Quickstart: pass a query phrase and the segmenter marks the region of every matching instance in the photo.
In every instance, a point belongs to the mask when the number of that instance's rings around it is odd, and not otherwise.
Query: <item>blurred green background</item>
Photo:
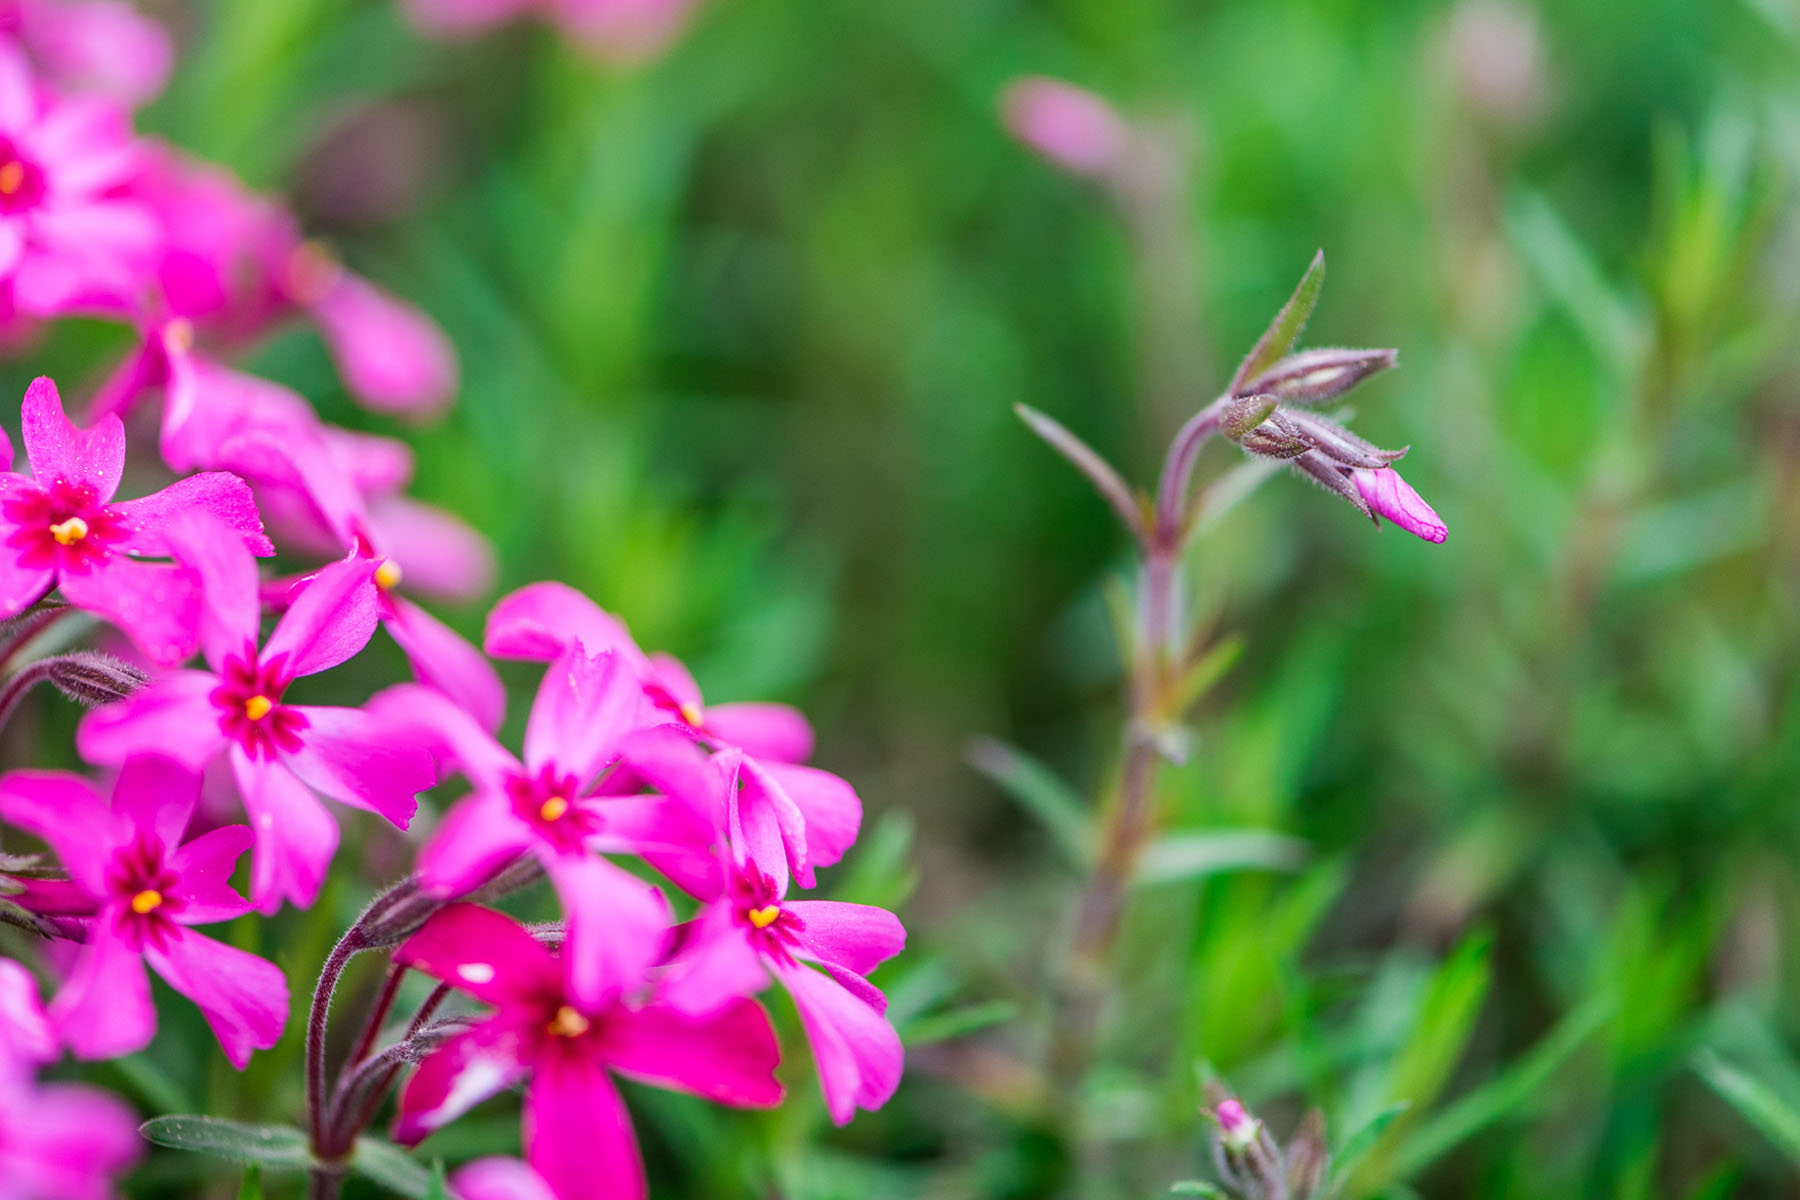
[[[1282,1134],[1317,1103],[1339,1143],[1405,1099],[1349,1172],[1350,1196],[1618,1197],[1799,1195],[1800,647],[1800,421],[1794,398],[1800,287],[1800,8],[1791,0],[1567,0],[1551,5],[1400,0],[716,0],[664,59],[630,71],[600,67],[534,26],[450,46],[422,40],[386,0],[218,0],[161,4],[184,45],[174,84],[143,125],[295,199],[310,229],[443,322],[462,354],[466,387],[449,420],[417,433],[419,490],[495,540],[503,588],[560,576],[626,616],[643,644],[686,656],[712,699],[787,698],[816,718],[823,764],[856,782],[870,810],[862,847],[826,886],[843,898],[904,903],[910,953],[880,977],[912,1046],[908,1083],[888,1110],[831,1132],[799,1062],[791,1111],[753,1118],[632,1092],[660,1197],[1150,1197],[1205,1169],[1198,1064],[1210,1063]],[[1092,796],[1113,766],[1122,700],[1103,589],[1129,569],[1127,540],[1083,483],[1016,422],[1016,401],[1048,411],[1145,482],[1178,422],[1214,395],[1319,246],[1331,270],[1307,343],[1398,346],[1403,367],[1354,396],[1363,435],[1413,449],[1404,471],[1451,526],[1442,548],[1384,529],[1283,474],[1211,527],[1192,554],[1197,613],[1243,653],[1194,715],[1194,758],[1163,778],[1165,824],[1193,852],[1135,895],[1099,1066],[1077,1097],[1045,1094],[1043,1001],[1079,877],[1040,812],[1065,798],[1041,780],[1012,797],[968,764],[972,738],[1008,741]],[[1049,73],[1093,89],[1186,147],[1185,257],[1147,254],[1095,188],[1062,175],[1005,136],[996,95],[1018,73]],[[103,1076],[150,1108],[177,1100],[252,1119],[295,1116],[297,1058],[271,1056],[240,1080],[208,1064],[197,1020],[170,1015],[174,1041]],[[273,342],[253,364],[359,425],[312,333]],[[235,1194],[216,1169],[163,1154],[140,1177],[142,1195]],[[426,1147],[453,1159],[509,1146],[515,1119],[504,1104]],[[1305,840],[1280,870],[1241,868],[1249,829]],[[267,944],[303,983],[324,948],[268,933]]]

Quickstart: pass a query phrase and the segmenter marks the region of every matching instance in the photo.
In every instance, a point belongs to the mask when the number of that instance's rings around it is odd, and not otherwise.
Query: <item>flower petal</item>
[[[427,744],[390,725],[377,714],[346,707],[293,706],[307,721],[300,750],[282,756],[287,764],[306,784],[332,798],[379,814],[404,830],[417,810],[418,794],[437,782]]]
[[[798,936],[801,946],[819,960],[841,966],[859,975],[866,975],[882,962],[896,955],[904,948],[906,937],[904,927],[893,913],[875,906],[831,901],[792,901],[783,905],[804,923]]]
[[[257,568],[252,555],[240,537],[205,513],[190,511],[173,515],[165,526],[165,536],[172,554],[198,581],[200,600],[198,640],[208,663],[218,670],[229,656],[242,655],[254,648],[260,632],[261,618]]]
[[[254,845],[255,835],[247,825],[217,827],[182,846],[170,857],[168,865],[178,878],[171,894],[184,902],[176,918],[183,925],[209,924],[234,919],[251,911],[251,903],[230,886],[230,881],[238,861]]]
[[[0,1069],[9,1058],[39,1063],[54,1061],[58,1056],[60,1047],[57,1036],[40,1002],[36,980],[22,964],[9,959],[0,959]]]
[[[765,1010],[753,1000],[740,998],[710,1017],[693,1017],[666,1006],[654,1005],[617,1015],[607,1025],[605,1054],[612,1068],[627,1076],[737,1107],[774,1107],[781,1102],[784,1090],[774,1074],[780,1060],[780,1046]]]
[[[373,577],[379,563],[357,555],[329,565],[316,572],[297,594],[265,644],[263,658],[267,662],[280,655],[287,655],[286,673],[290,679],[317,673],[350,659],[369,642],[379,619],[379,596]]]
[[[369,520],[375,540],[383,552],[391,555],[402,569],[405,587],[448,600],[472,600],[489,590],[495,573],[494,553],[486,537],[447,512],[402,496],[388,496],[370,505]]]
[[[680,951],[658,976],[657,999],[681,1011],[698,1016],[714,1014],[737,998],[758,993],[769,981],[768,970],[742,925],[735,919],[730,902],[710,904],[680,930]]]
[[[161,666],[174,666],[191,657],[198,646],[205,617],[203,600],[192,573],[176,564],[143,562],[112,555],[79,573],[64,571],[59,582],[63,597],[75,606],[98,615],[126,633],[151,661]]]
[[[0,817],[46,841],[73,879],[95,898],[107,895],[105,874],[115,848],[131,836],[127,825],[83,777],[65,772],[21,770],[0,777]]]
[[[480,791],[452,805],[419,853],[416,868],[421,885],[431,894],[444,898],[463,896],[475,890],[533,845],[533,831],[513,814],[509,800],[494,792]]]
[[[197,1003],[229,1061],[241,1071],[254,1050],[272,1048],[280,1038],[288,1010],[289,996],[285,975],[273,963],[184,928],[160,942],[147,945],[144,958],[177,991]]]
[[[400,1095],[393,1135],[395,1142],[411,1146],[479,1103],[518,1082],[528,1070],[519,1057],[520,1041],[518,1032],[503,1022],[490,1019],[447,1041],[422,1061]]]
[[[118,547],[130,553],[151,557],[165,557],[173,554],[164,530],[175,514],[199,511],[207,514],[220,524],[241,534],[245,545],[252,554],[263,556],[274,554],[274,547],[263,531],[262,522],[249,486],[234,473],[215,471],[192,475],[146,497],[112,505],[113,513],[123,518],[128,536]]]
[[[40,376],[27,388],[22,410],[23,438],[26,454],[35,478],[45,482],[60,478],[71,484],[90,486],[100,504],[110,500],[116,491],[123,471],[126,451],[124,424],[114,415],[103,416],[90,431],[78,428],[66,416],[56,385],[48,376]]]
[[[497,729],[504,717],[507,691],[490,663],[477,649],[417,605],[398,596],[389,595],[392,614],[384,625],[405,653],[420,681],[441,692],[467,711],[487,730]]]
[[[545,1181],[526,1163],[521,1160],[499,1156],[492,1156],[476,1160],[457,1170],[448,1178],[451,1194],[462,1200],[560,1200]]]
[[[391,295],[351,272],[343,272],[338,283],[310,308],[351,394],[369,409],[424,417],[440,413],[454,397],[458,380],[458,363],[448,339],[422,310]]]
[[[550,661],[558,657],[575,639],[583,642],[592,655],[615,650],[641,675],[647,670],[647,658],[636,645],[622,621],[607,613],[580,591],[558,582],[541,582],[525,586],[501,599],[489,614],[484,642],[486,653],[498,658]]]
[[[219,677],[202,671],[177,671],[157,676],[147,687],[121,700],[100,706],[88,713],[77,729],[77,748],[88,762],[118,764],[136,752],[167,755],[191,770],[199,771],[222,750],[225,740],[209,695],[219,686]]]
[[[812,756],[814,744],[812,727],[804,715],[790,706],[771,703],[746,703],[715,704],[706,709],[703,730],[709,738],[721,744],[736,746],[767,763],[801,763]]]
[[[896,1090],[903,1070],[904,1052],[897,1033],[881,1014],[826,975],[802,965],[777,968],[777,976],[793,996],[812,1050],[829,1112],[835,1124],[847,1124],[857,1107],[874,1110],[884,1104]]]
[[[142,959],[108,914],[95,921],[74,968],[48,1008],[48,1016],[65,1044],[77,1058],[89,1060],[111,1059],[140,1050],[150,1043],[156,1030],[156,1016]]]
[[[169,851],[180,845],[199,798],[200,775],[172,759],[152,753],[133,756],[125,761],[113,785],[111,808],[134,829],[151,833],[157,843]]]
[[[826,867],[836,864],[857,838],[862,818],[862,806],[859,798],[849,783],[836,775],[816,768],[756,759],[754,769],[774,781],[798,809],[803,818],[807,864],[811,867]]]
[[[251,900],[264,915],[274,913],[285,899],[304,909],[316,899],[340,837],[334,819],[312,792],[282,763],[248,758],[240,747],[232,746],[229,753],[232,770],[257,840],[252,869]]]
[[[596,855],[558,855],[546,864],[567,917],[568,933],[563,955],[568,992],[578,1007],[593,1012],[622,992],[639,984],[664,951],[669,923],[669,907],[660,890]]]
[[[550,1054],[538,1063],[526,1097],[524,1112],[524,1147],[530,1164],[561,1198],[603,1196],[610,1200],[645,1200],[648,1191],[628,1111],[601,1065],[591,1057],[578,1054]]]
[[[563,969],[554,956],[517,921],[492,909],[461,903],[446,906],[395,951],[394,961],[452,985],[489,1004],[500,1006],[534,1001],[562,992]]]
[[[528,721],[524,742],[524,763],[533,773],[549,764],[585,783],[618,753],[624,740],[637,726],[644,699],[637,678],[615,652],[592,655],[577,644],[556,659],[545,674]]]

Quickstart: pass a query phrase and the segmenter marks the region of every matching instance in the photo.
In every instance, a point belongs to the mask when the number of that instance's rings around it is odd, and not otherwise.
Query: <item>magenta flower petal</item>
[[[461,1200],[560,1200],[545,1181],[526,1163],[518,1159],[492,1156],[476,1160],[457,1170],[448,1179],[451,1193]]]
[[[790,706],[772,703],[740,702],[709,706],[705,711],[705,733],[719,743],[736,746],[766,763],[802,763],[812,756],[814,745],[813,729],[805,716]]]
[[[835,1124],[847,1124],[856,1108],[875,1109],[884,1104],[896,1090],[903,1070],[904,1052],[898,1035],[882,1015],[831,978],[806,966],[777,968],[779,978],[792,995],[813,1053],[829,1111]]]
[[[627,665],[614,653],[591,654],[578,644],[561,655],[545,673],[529,718],[524,741],[524,763],[533,772],[549,764],[585,783],[616,754],[627,735],[636,727],[643,704],[641,686]]]
[[[433,415],[442,411],[454,397],[458,380],[458,363],[449,341],[425,313],[348,271],[310,308],[352,395],[370,409],[418,416]]]
[[[452,763],[483,789],[502,793],[508,781],[523,770],[520,765],[470,713],[442,693],[422,686],[399,685],[380,692],[367,707],[382,718],[398,735],[429,749],[446,771]]]
[[[740,998],[713,1016],[697,1018],[657,1004],[619,1015],[608,1027],[604,1054],[611,1067],[627,1076],[737,1107],[774,1107],[782,1101],[784,1089],[774,1074],[780,1060],[780,1046],[764,1009],[752,999]]]
[[[807,858],[812,867],[826,867],[836,864],[858,837],[862,815],[861,802],[851,785],[840,777],[822,770],[799,765],[758,760],[756,768],[776,782],[803,815]]]
[[[143,1143],[137,1132],[137,1121],[128,1107],[114,1095],[80,1084],[58,1084],[37,1088],[21,1080],[0,1090],[0,1104],[5,1110],[5,1136],[0,1139],[0,1178],[8,1184],[7,1200],[114,1200],[112,1177],[125,1171],[142,1153]]]
[[[77,747],[84,758],[95,763],[118,764],[137,752],[169,756],[193,771],[201,771],[226,742],[209,696],[218,685],[218,677],[201,671],[175,671],[157,677],[148,687],[122,700],[101,706],[88,713],[77,729]]]
[[[719,1011],[741,996],[755,994],[768,984],[768,968],[736,919],[730,904],[711,904],[683,928],[680,955],[659,974],[658,999],[680,1011],[696,1015],[708,1015]]]
[[[464,896],[484,884],[499,870],[532,846],[533,831],[514,815],[509,800],[496,793],[478,792],[451,807],[419,854],[416,869],[422,886],[430,893],[441,898]]]
[[[502,598],[489,614],[484,641],[485,652],[497,658],[549,661],[558,657],[573,641],[580,640],[592,655],[614,650],[641,674],[647,670],[648,660],[632,639],[622,621],[601,609],[589,597],[558,581],[530,584]]]
[[[642,981],[664,950],[670,919],[668,904],[660,890],[598,856],[559,855],[546,864],[567,917],[568,933],[564,956],[569,996],[581,1007],[594,1010]]]
[[[407,588],[447,600],[466,601],[475,599],[491,587],[495,571],[494,553],[487,539],[468,525],[444,511],[403,496],[388,496],[370,504],[369,520],[377,545],[397,562]]]
[[[471,904],[453,904],[441,910],[395,952],[394,960],[459,988],[487,1003],[497,1005],[519,1004],[562,993],[563,969],[551,952],[515,921],[501,913]]]
[[[172,554],[197,579],[202,602],[197,639],[208,663],[218,670],[229,656],[241,654],[257,642],[261,621],[257,566],[248,548],[227,528],[202,513],[188,511],[170,520],[165,533]]]
[[[0,1076],[6,1073],[9,1059],[38,1063],[54,1061],[59,1055],[59,1040],[40,1002],[36,980],[23,965],[13,960],[0,958]]]
[[[78,1059],[97,1060],[114,1058],[143,1049],[155,1035],[156,1015],[142,958],[110,916],[95,921],[74,968],[48,1008],[48,1016],[61,1039]]]
[[[314,794],[281,763],[248,759],[240,747],[231,746],[229,756],[233,774],[258,842],[252,868],[251,899],[261,913],[273,914],[285,899],[302,908],[309,907],[316,897],[337,846],[339,834],[335,821]]]
[[[291,706],[307,723],[301,748],[283,756],[286,764],[307,784],[331,798],[377,813],[405,830],[417,809],[417,795],[437,782],[429,751],[423,740],[410,739],[379,716],[359,709],[339,707]]]
[[[214,829],[182,845],[169,859],[169,866],[178,878],[171,894],[182,903],[175,920],[186,925],[210,924],[235,919],[252,910],[250,902],[231,887],[230,880],[239,859],[252,848],[256,837],[248,826],[234,825]]]
[[[1404,530],[1432,543],[1441,543],[1447,538],[1447,526],[1436,513],[1400,475],[1396,469],[1389,467],[1375,470],[1358,469],[1351,472],[1352,479],[1364,500],[1373,512],[1388,519]]]
[[[70,92],[100,95],[134,107],[151,99],[162,90],[173,62],[174,49],[168,32],[156,21],[135,11],[125,0],[88,0],[79,2],[34,5],[27,10],[21,30],[29,49],[48,75]]]
[[[520,1031],[490,1019],[453,1038],[423,1060],[400,1095],[393,1136],[401,1145],[413,1145],[478,1103],[517,1083],[527,1072],[526,1064],[519,1059]]]
[[[1129,143],[1129,128],[1111,106],[1092,92],[1050,77],[1024,77],[1009,84],[1001,96],[1002,123],[1013,137],[1059,167],[1081,176],[1101,176],[1117,163]]]
[[[777,896],[786,892],[790,874],[803,888],[816,885],[808,855],[806,823],[800,808],[775,776],[750,757],[741,759],[740,787],[728,793],[731,842],[744,858],[775,879]],[[720,756],[723,761],[735,752],[726,751]]]
[[[37,84],[30,66],[23,53],[12,45],[2,45],[0,49],[0,129],[16,129],[30,122],[37,110]]]
[[[268,638],[262,657],[267,662],[286,655],[286,672],[290,678],[316,674],[351,658],[367,644],[379,620],[379,597],[373,576],[379,564],[367,558],[353,557],[326,566],[309,578]]]
[[[524,1112],[524,1140],[526,1155],[534,1170],[549,1183],[558,1196],[569,1198],[602,1195],[609,1200],[646,1200],[647,1186],[629,1114],[600,1062],[586,1055],[549,1055],[538,1064],[526,1096]]]
[[[114,848],[129,836],[127,826],[85,779],[72,773],[45,771],[14,771],[0,778],[0,817],[46,841],[73,879],[95,898],[106,894],[105,870]]]
[[[198,512],[241,534],[246,547],[253,555],[272,555],[275,548],[263,532],[262,522],[248,484],[230,472],[207,472],[186,477],[151,495],[114,505],[112,510],[125,520],[127,534],[118,547],[137,556],[161,557],[173,555],[164,527],[179,514]]]
[[[48,377],[39,377],[27,388],[22,413],[24,447],[35,477],[45,483],[58,478],[73,485],[90,487],[98,503],[108,502],[116,492],[123,471],[126,449],[124,427],[116,416],[102,417],[91,430],[81,430],[66,417],[55,383]]]
[[[0,618],[18,615],[47,594],[55,582],[55,572],[51,567],[27,567],[15,556],[0,552]]]
[[[143,754],[126,760],[113,784],[111,806],[114,812],[136,831],[149,833],[161,847],[173,848],[179,845],[185,833],[199,798],[200,780],[199,775],[174,760],[156,754]]]
[[[241,1071],[254,1050],[271,1048],[279,1040],[288,1010],[288,987],[282,971],[272,963],[184,928],[158,942],[145,945],[145,959],[173,988],[195,1002],[215,1034],[228,1060]]]
[[[797,935],[801,947],[810,955],[825,962],[841,966],[859,975],[865,975],[904,948],[906,937],[904,927],[892,912],[872,906],[834,901],[788,901],[783,906],[801,920],[803,926]]]
[[[384,624],[389,633],[402,648],[420,681],[440,692],[469,712],[485,729],[497,729],[504,717],[506,697],[505,687],[485,657],[451,629],[411,602],[390,594],[391,615]]]
[[[173,667],[191,657],[198,645],[198,632],[203,620],[202,600],[191,573],[176,564],[143,562],[116,556],[94,563],[83,572],[64,571],[60,577],[60,589],[66,601],[99,616],[125,632],[153,663]]]

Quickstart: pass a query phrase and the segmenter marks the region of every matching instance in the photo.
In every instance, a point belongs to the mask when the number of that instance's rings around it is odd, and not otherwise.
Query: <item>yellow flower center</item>
[[[89,527],[86,521],[79,516],[71,516],[65,520],[50,526],[49,530],[58,543],[64,546],[70,546],[84,539],[89,534]],[[4,168],[0,168],[0,175],[4,175]]]
[[[10,196],[16,194],[23,185],[26,171],[24,164],[17,159],[13,159],[0,166],[0,194]]]
[[[759,929],[766,928],[774,923],[780,918],[782,910],[778,904],[771,904],[764,907],[748,910],[747,916],[752,925]]]
[[[391,590],[401,582],[403,575],[402,570],[396,561],[390,558],[382,562],[374,574],[374,579],[379,588],[385,590]]]
[[[560,1007],[546,1027],[548,1032],[553,1036],[569,1038],[578,1037],[589,1031],[591,1021],[571,1006],[565,1005]]]
[[[260,721],[270,713],[275,707],[274,702],[264,695],[256,694],[245,700],[243,706],[245,715],[252,721]]]
[[[547,822],[554,822],[566,814],[570,807],[569,800],[561,796],[552,796],[542,803],[539,813],[541,819]]]
[[[165,344],[177,352],[184,352],[190,349],[194,342],[195,332],[192,322],[185,318],[175,318],[167,323],[164,329]]]
[[[130,901],[130,907],[135,914],[142,916],[147,915],[161,906],[164,901],[163,895],[155,889],[145,889],[135,894]]]
[[[682,703],[679,708],[679,714],[684,722],[693,727],[698,728],[703,724],[704,716],[702,711],[697,704],[689,703]]]

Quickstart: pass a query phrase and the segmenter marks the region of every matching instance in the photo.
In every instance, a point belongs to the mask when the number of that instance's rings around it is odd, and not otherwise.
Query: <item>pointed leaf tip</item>
[[[1317,303],[1322,287],[1325,270],[1324,254],[1322,248],[1315,255],[1291,296],[1238,368],[1231,381],[1231,392],[1237,395],[1246,382],[1264,373],[1288,353],[1300,334]]]

